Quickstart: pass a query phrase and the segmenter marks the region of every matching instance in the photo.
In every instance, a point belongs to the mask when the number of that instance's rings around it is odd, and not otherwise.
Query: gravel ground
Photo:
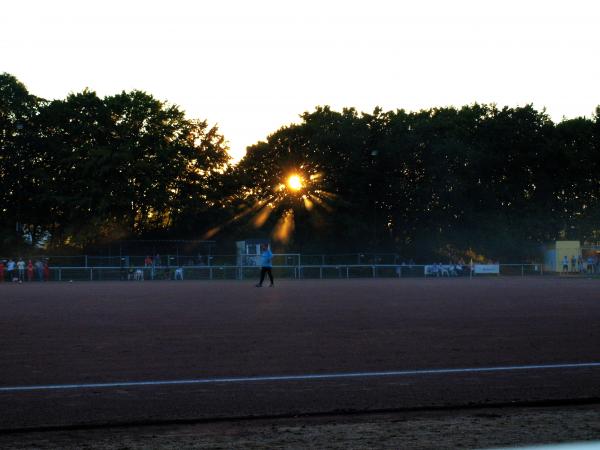
[[[362,448],[377,449],[391,448],[426,449],[486,448],[598,440],[600,449],[600,405],[506,408],[489,408],[447,411],[390,413],[344,416],[330,416],[268,420],[255,420],[177,425],[167,425],[6,434],[0,435],[0,447],[4,449],[191,449],[262,449],[266,448],[289,449],[323,448],[342,449]]]
[[[600,337],[600,306],[597,280],[496,278],[471,280],[397,280],[281,281],[275,289],[254,289],[250,283],[233,282],[133,283],[62,283],[0,286],[0,386],[15,386],[247,376],[526,365],[597,362]],[[0,448],[150,449],[155,448],[488,448],[531,444],[600,440],[600,405],[492,408],[494,403],[531,402],[566,399],[585,400],[600,398],[599,368],[598,367],[336,380],[97,389],[76,389],[3,392],[0,396]],[[214,421],[183,425],[113,426],[125,422],[143,423],[274,415],[297,416],[291,419]],[[25,433],[10,431],[18,428],[105,424],[111,427]],[[357,415],[307,417],[309,413],[333,414],[340,411],[365,411]],[[384,415],[367,411],[411,409]],[[437,407],[453,407],[447,410],[423,410]]]

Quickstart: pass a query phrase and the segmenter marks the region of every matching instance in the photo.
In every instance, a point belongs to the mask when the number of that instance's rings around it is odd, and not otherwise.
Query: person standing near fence
[[[593,274],[596,272],[595,267],[595,261],[594,256],[590,255],[587,259],[587,271],[589,274]]]
[[[144,270],[144,274],[146,279],[152,279],[154,278],[153,259],[151,256],[147,255],[144,261],[144,265],[145,269]]]
[[[43,268],[44,266],[41,260],[37,259],[34,265],[37,275],[38,281],[42,282],[43,280]]]
[[[33,262],[30,260],[28,260],[27,267],[27,281],[29,282],[33,281],[34,273],[34,269]]]
[[[568,258],[565,254],[565,256],[563,256],[562,265],[562,272],[564,273],[568,273],[569,265]]]
[[[48,261],[46,260],[43,265],[43,273],[44,281],[49,281],[50,277],[50,270]]]
[[[22,283],[25,279],[25,261],[21,258],[19,258],[17,262],[18,278],[19,282]]]
[[[179,280],[183,281],[184,280],[184,276],[183,267],[178,267],[175,271],[175,280]]]
[[[268,274],[270,282],[270,287],[274,287],[274,281],[272,273],[272,259],[273,255],[267,244],[261,244],[261,265],[260,280],[256,287],[262,287],[263,282],[266,274]]]
[[[13,280],[14,282],[14,272],[16,265],[16,264],[12,258],[10,258],[7,263],[7,269],[8,281],[12,282]]]

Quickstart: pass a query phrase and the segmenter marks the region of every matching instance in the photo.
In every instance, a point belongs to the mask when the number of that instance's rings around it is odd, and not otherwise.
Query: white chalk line
[[[129,381],[100,383],[58,384],[0,387],[0,393],[68,389],[91,389],[125,387],[207,384],[245,383],[277,381],[296,381],[329,380],[352,378],[395,377],[469,373],[501,372],[535,370],[566,369],[600,368],[600,362],[586,362],[584,363],[545,364],[465,368],[427,369],[392,371],[358,372],[315,374],[285,375],[234,377],[189,379],[171,380]]]

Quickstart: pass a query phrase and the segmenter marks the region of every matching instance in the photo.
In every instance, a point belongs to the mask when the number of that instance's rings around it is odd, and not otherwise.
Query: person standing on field
[[[27,281],[29,282],[33,281],[34,272],[34,268],[33,264],[31,260],[28,260],[28,261],[26,269],[27,277]]]
[[[46,260],[43,265],[43,273],[44,281],[49,281],[50,277],[50,271],[48,261]]]
[[[25,269],[26,265],[24,260],[20,257],[17,262],[18,276],[19,282],[22,283],[25,279]]]
[[[272,273],[272,259],[273,255],[267,244],[261,244],[261,265],[260,280],[256,287],[262,287],[263,282],[266,274],[268,274],[270,282],[270,287],[274,287],[274,281]]]
[[[6,269],[7,267],[8,281],[12,282],[13,280],[14,282],[14,272],[16,265],[16,264],[12,258],[10,258],[7,263]]]
[[[43,281],[43,264],[39,259],[35,262],[34,266],[37,274],[38,281]]]

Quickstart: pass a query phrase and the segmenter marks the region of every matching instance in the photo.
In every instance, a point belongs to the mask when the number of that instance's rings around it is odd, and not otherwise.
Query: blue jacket
[[[272,256],[273,256],[272,252],[268,249],[261,253],[261,266],[264,267],[272,267]]]

